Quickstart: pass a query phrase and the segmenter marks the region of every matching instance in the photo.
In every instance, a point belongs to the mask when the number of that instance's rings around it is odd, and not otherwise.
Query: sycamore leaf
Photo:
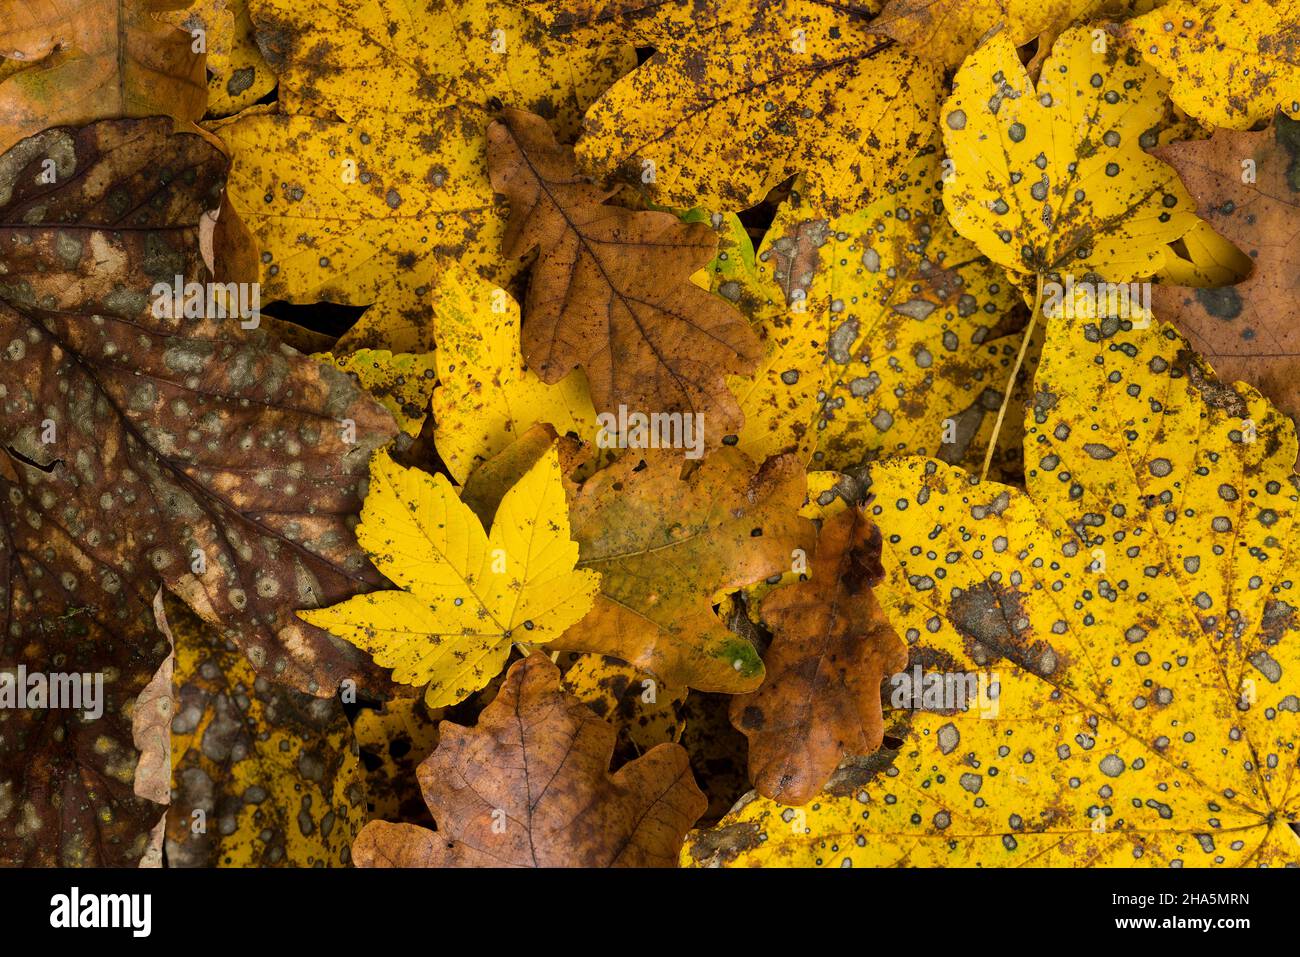
[[[948,224],[941,209],[941,158],[929,148],[903,170],[877,200],[856,212],[830,220],[819,219],[800,204],[797,192],[779,208],[752,270],[740,270],[732,283],[741,308],[750,314],[763,339],[765,352],[755,379],[729,381],[746,417],[737,446],[756,459],[790,449],[817,468],[847,469],[892,453],[934,454],[957,464],[982,457],[1020,339],[1014,318],[1019,296],[1002,271]]]
[[[563,683],[566,688],[596,714],[617,728],[619,745],[616,753],[629,751],[636,756],[660,743],[680,741],[684,729],[683,708],[687,693],[685,689],[675,689],[615,658],[596,654],[572,655],[575,660],[564,669]]]
[[[1174,101],[1196,119],[1213,126],[1242,130],[1270,117],[1278,107],[1294,119],[1300,119],[1300,0],[1173,0],[1125,25],[1126,34],[1147,60],[1173,83],[1170,93]]]
[[[685,750],[673,743],[661,744],[611,774],[608,769],[616,738],[615,729],[562,689],[559,670],[540,653],[512,665],[498,698],[483,711],[474,729],[443,722],[439,746],[419,767],[419,782],[438,826],[437,833],[414,825],[373,822],[365,827],[352,849],[358,866],[477,867],[662,867],[674,864],[684,835],[707,805],[692,776]]]
[[[370,592],[329,608],[302,613],[305,619],[373,654],[377,662],[392,668],[394,681],[427,686],[426,703],[431,709],[456,703],[487,684],[503,668],[513,642],[540,644],[552,641],[586,614],[601,583],[598,573],[575,569],[579,547],[571,539],[557,452],[553,448],[543,455],[503,497],[489,535],[444,477],[397,465],[382,449],[371,461],[371,482],[356,535],[378,568],[402,589]]]
[[[631,63],[631,51],[606,47],[574,52],[547,38],[531,15],[507,5],[465,0],[411,4],[387,0],[249,0],[259,46],[279,78],[278,113],[246,116],[219,129],[235,158],[228,189],[232,206],[260,242],[263,298],[305,302],[325,300],[356,305],[374,304],[341,342],[341,348],[371,347],[428,352],[430,311],[426,298],[442,266],[453,260],[501,282],[509,276],[498,259],[504,219],[487,178],[484,135],[490,112],[498,101],[552,116],[562,135],[572,135],[585,106]],[[410,340],[423,335],[418,349]]]
[[[218,196],[225,159],[201,136],[173,133],[170,118],[104,121],[81,129],[55,128],[28,139],[0,157],[0,344],[0,396],[0,602],[7,624],[0,638],[0,667],[104,673],[103,717],[83,722],[80,712],[23,710],[7,715],[0,759],[0,820],[0,860],[33,864],[134,864],[157,808],[131,794],[137,754],[131,738],[130,705],[168,653],[151,608],[160,584],[181,597],[247,654],[260,671],[310,693],[328,693],[345,677],[374,677],[374,669],[356,650],[297,620],[293,609],[337,600],[380,582],[350,530],[369,453],[395,433],[390,417],[342,375],[240,326],[238,317],[170,318],[170,297],[157,294],[154,284],[203,279],[195,226]],[[56,171],[54,183],[42,176],[48,160]]]
[[[713,612],[714,596],[789,571],[797,550],[812,552],[813,524],[795,513],[805,499],[805,475],[799,462],[789,455],[770,459],[757,469],[742,453],[724,447],[684,470],[680,453],[663,449],[625,454],[575,489],[569,509],[575,539],[580,543],[580,567],[601,572],[600,594],[589,614],[554,646],[615,656],[673,686],[734,693],[754,689],[762,680],[763,664],[753,644],[728,630]]]
[[[176,712],[172,724],[173,801],[167,815],[166,859],[169,867],[343,866],[350,862],[350,845],[366,819],[366,795],[354,737],[339,699],[303,695],[259,677],[240,653],[173,598],[166,602],[166,621],[176,643]]]
[[[1260,132],[1219,131],[1209,140],[1172,144],[1158,154],[1178,170],[1208,224],[1254,259],[1254,273],[1239,283],[1218,288],[1179,288],[1161,284],[1153,289],[1153,306],[1158,315],[1175,322],[1196,349],[1210,361],[1224,380],[1240,379],[1256,386],[1286,414],[1300,418],[1300,391],[1295,386],[1300,373],[1300,251],[1292,240],[1300,229],[1300,177],[1296,173],[1300,147],[1300,124],[1279,114],[1273,126]]]
[[[865,204],[895,167],[907,161],[928,140],[940,94],[938,70],[901,51],[892,41],[869,33],[869,6],[786,0],[756,4],[748,0],[637,0],[526,0],[557,32],[621,36],[657,52],[606,92],[586,113],[577,155],[585,167],[607,173],[623,167],[661,203],[732,211],[756,205],[772,188],[798,172],[807,174],[810,202],[831,215]]]
[[[905,646],[886,621],[872,590],[884,574],[880,564],[881,532],[856,508],[842,512],[823,525],[809,571],[811,579],[779,588],[762,600],[760,614],[775,636],[763,659],[767,677],[757,691],[734,697],[730,711],[731,722],[749,739],[749,775],[759,793],[783,804],[800,805],[812,800],[844,757],[869,754],[880,746],[884,733],[880,693],[882,681],[906,663]]]
[[[187,7],[189,0],[0,0],[0,56],[22,61],[22,67],[0,80],[0,150],[6,150],[22,139],[52,126],[81,124],[102,118],[165,115],[187,122],[201,118],[207,100],[203,56],[192,51],[192,36],[154,17],[158,14]]]
[[[206,48],[207,98],[207,117],[231,116],[258,103],[276,87],[275,77],[258,48],[249,9],[249,0],[195,0],[188,8],[169,14],[163,19],[180,27],[193,37],[201,30]],[[184,7],[185,3],[177,2],[170,5]]]
[[[953,695],[916,711],[907,740],[849,792],[820,798],[803,818],[787,818],[773,802],[757,798],[722,823],[750,839],[737,864],[975,866],[1114,866],[1295,865],[1300,859],[1300,776],[1295,774],[1300,723],[1300,620],[1296,578],[1300,549],[1300,481],[1292,471],[1297,449],[1295,427],[1250,388],[1221,385],[1169,325],[1134,329],[1126,321],[1053,318],[1036,378],[1037,400],[1026,416],[1026,490],[984,482],[932,459],[901,458],[876,466],[873,517],[884,528],[886,581],[877,593],[899,634],[945,659],[937,686]],[[905,693],[895,706],[919,706]],[[982,675],[985,693],[969,694]]]
[[[595,438],[596,417],[583,375],[577,371],[550,386],[524,365],[520,349],[519,306],[506,292],[461,269],[447,269],[433,295],[439,385],[433,396],[436,446],[452,477],[462,484],[484,462],[492,458],[538,423],[551,424],[559,434],[571,433],[583,439]]]
[[[1169,85],[1126,46],[1111,37],[1099,53],[1091,30],[1080,26],[1062,34],[1043,67],[1037,85],[1032,84],[1006,32],[995,34],[967,59],[955,77],[953,94],[943,106],[941,127],[953,174],[942,195],[952,224],[985,255],[1014,273],[1044,276],[1056,273],[1095,274],[1112,283],[1147,277],[1162,265],[1165,245],[1181,237],[1195,222],[1191,201],[1172,168],[1143,151],[1144,137],[1155,146],[1155,133],[1148,132],[1164,117],[1163,98]]]
[[[572,149],[557,144],[544,119],[516,110],[506,110],[488,132],[488,154],[493,186],[510,200],[511,216],[503,253],[517,257],[540,248],[526,297],[525,359],[544,382],[555,383],[580,366],[586,373],[596,411],[618,413],[621,406],[631,411],[703,415],[704,436],[716,442],[740,426],[740,412],[724,381],[725,374],[750,372],[759,355],[758,343],[743,317],[727,302],[690,283],[690,276],[712,259],[716,246],[711,230],[702,224],[685,224],[668,212],[634,211],[602,204],[611,191],[590,184],[574,172]]]
[[[318,354],[313,357],[355,377],[361,386],[378,400],[392,415],[402,431],[412,436],[418,435],[428,412],[435,385],[436,373],[435,356],[431,354],[395,354],[387,350],[363,349],[351,354],[340,356],[328,353]]]

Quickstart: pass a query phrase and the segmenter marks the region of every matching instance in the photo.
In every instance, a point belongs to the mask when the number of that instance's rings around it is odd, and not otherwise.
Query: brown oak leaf
[[[474,729],[443,721],[438,748],[419,766],[418,778],[439,831],[413,825],[370,822],[353,845],[353,862],[362,867],[674,867],[686,833],[708,806],[691,773],[687,753],[679,744],[661,743],[610,775],[608,768],[618,732],[562,688],[560,670],[539,652],[511,666],[499,695],[482,713]]]
[[[613,194],[576,173],[572,148],[558,144],[544,119],[520,110],[506,109],[488,131],[489,165],[493,187],[509,199],[511,211],[503,247],[506,256],[519,258],[535,248],[541,250],[528,287],[523,336],[527,365],[548,383],[557,382],[579,365],[587,375],[597,411],[616,411],[620,404],[633,411],[703,413],[706,440],[713,444],[738,430],[744,417],[726,386],[725,375],[752,373],[763,350],[744,317],[726,301],[691,283],[690,276],[709,262],[716,252],[716,236],[705,223],[687,224],[667,212],[629,210],[603,204]]]
[[[154,285],[203,279],[196,229],[202,211],[217,206],[226,160],[204,137],[172,133],[172,119],[102,121],[83,128],[53,128],[23,141],[0,157],[0,609],[0,668],[103,674],[103,715],[93,720],[74,710],[11,710],[0,715],[0,862],[32,864],[132,864],[139,858],[160,809],[132,791],[138,752],[133,742],[131,708],[169,651],[151,610],[159,584],[179,596],[241,648],[262,673],[314,694],[331,694],[345,676],[374,677],[373,665],[361,652],[296,619],[294,609],[329,604],[383,584],[351,532],[372,450],[396,434],[391,417],[343,375],[240,325],[242,317],[168,318],[174,308]]]
[[[1234,285],[1217,288],[1192,288],[1156,285],[1151,301],[1156,316],[1176,323],[1196,350],[1208,359],[1223,382],[1242,380],[1255,386],[1285,413],[1300,422],[1300,269],[1300,249],[1295,242],[1300,229],[1300,124],[1279,113],[1271,127],[1258,132],[1217,131],[1210,139],[1175,143],[1153,152],[1177,169],[1205,221],[1254,260],[1252,275]]]
[[[778,589],[762,600],[761,615],[776,636],[764,656],[767,677],[758,691],[733,698],[730,713],[733,725],[748,737],[750,777],[759,793],[783,804],[802,805],[815,797],[845,757],[869,754],[880,746],[884,732],[880,686],[884,678],[905,666],[907,650],[887,622],[871,587],[882,578],[880,531],[857,507],[828,518],[821,531],[808,579]]]

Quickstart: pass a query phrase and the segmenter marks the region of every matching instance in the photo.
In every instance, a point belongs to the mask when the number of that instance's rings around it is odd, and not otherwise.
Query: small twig
[[[985,481],[997,446],[998,438],[1007,408],[1011,401],[1018,376],[1041,310],[1044,284],[1043,274],[1037,275],[1037,285],[1034,303],[1030,320],[1025,330],[1021,346],[1009,378],[1004,395],[987,448],[980,477],[981,482]]]

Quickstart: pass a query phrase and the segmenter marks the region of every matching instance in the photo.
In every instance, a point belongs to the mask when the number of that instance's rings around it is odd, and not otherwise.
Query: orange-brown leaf
[[[617,731],[562,688],[559,669],[539,652],[511,667],[499,696],[483,711],[474,729],[443,722],[439,747],[420,766],[417,777],[438,826],[437,833],[415,826],[371,822],[353,845],[353,859],[359,866],[482,867],[545,867],[674,866],[685,834],[708,805],[690,771],[686,750],[675,744],[660,744],[611,775],[608,770]]]
[[[731,722],[748,737],[750,778],[760,793],[784,804],[803,805],[818,793],[844,757],[873,753],[883,741],[883,723],[880,688],[882,678],[902,668],[906,662],[905,647],[887,622],[871,588],[882,576],[880,531],[855,507],[828,519],[821,532],[809,579],[778,589],[762,601],[761,614],[776,635],[764,658],[768,676],[758,691],[732,699]]]
[[[603,204],[610,193],[576,174],[572,148],[559,145],[543,119],[522,111],[507,109],[487,133],[492,187],[509,198],[511,212],[503,251],[512,258],[540,249],[527,294],[524,343],[526,363],[548,383],[557,382],[578,366],[586,371],[597,411],[616,411],[620,404],[634,411],[704,413],[706,436],[720,437],[738,431],[743,415],[725,383],[725,375],[751,373],[762,353],[757,338],[738,310],[690,282],[690,276],[709,262],[716,251],[716,237],[706,224],[686,224],[667,212],[637,212]]]
[[[1300,375],[1300,249],[1293,240],[1300,231],[1300,177],[1294,173],[1300,160],[1300,123],[1279,114],[1270,128],[1257,132],[1218,131],[1211,139],[1176,143],[1156,152],[1176,169],[1197,203],[1199,214],[1219,233],[1254,259],[1253,274],[1235,285],[1218,288],[1155,287],[1152,306],[1158,317],[1177,323],[1194,348],[1207,358],[1223,381],[1243,380],[1257,387],[1285,413],[1300,421],[1300,393],[1295,384]]]

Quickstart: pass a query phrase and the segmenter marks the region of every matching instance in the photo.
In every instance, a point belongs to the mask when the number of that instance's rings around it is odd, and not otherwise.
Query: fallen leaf
[[[441,709],[431,712],[424,706],[422,698],[396,698],[384,703],[382,710],[364,709],[355,718],[354,729],[366,777],[371,819],[418,821],[428,816],[416,779],[416,769],[438,744],[438,724],[444,713]]]
[[[806,173],[811,204],[832,216],[859,207],[873,197],[893,168],[906,162],[927,142],[940,95],[939,70],[901,51],[892,41],[869,33],[874,4],[830,4],[799,0],[755,4],[746,0],[677,0],[637,4],[611,0],[533,0],[527,3],[559,35],[614,37],[655,49],[652,56],[602,95],[587,112],[577,154],[584,167],[603,174],[623,169],[661,203],[729,212],[757,205],[771,189],[797,173]]]
[[[232,206],[258,239],[264,298],[310,303],[322,300],[371,307],[339,345],[421,352],[431,349],[429,292],[445,264],[454,260],[496,282],[509,279],[498,252],[505,221],[487,178],[484,134],[494,105],[500,102],[550,115],[564,135],[575,133],[582,110],[610,81],[632,65],[632,50],[607,46],[573,52],[548,39],[534,18],[512,5],[461,0],[413,5],[391,0],[249,0],[259,46],[279,80],[277,114],[243,116],[218,131],[235,155],[228,189]]]
[[[370,393],[392,414],[400,429],[410,436],[418,435],[428,413],[436,379],[436,363],[434,354],[395,354],[390,351],[363,349],[346,355],[318,354],[313,357],[355,377],[361,388]]]
[[[425,700],[430,709],[455,704],[486,685],[504,666],[513,642],[541,644],[553,641],[588,611],[601,579],[595,572],[575,569],[579,546],[571,540],[557,453],[553,448],[541,457],[502,499],[489,535],[473,512],[457,498],[447,478],[398,465],[382,450],[372,459],[370,488],[356,535],[377,565],[400,589],[365,593],[333,607],[302,613],[304,619],[369,652],[402,683],[427,686]]]
[[[724,381],[725,374],[749,372],[760,355],[757,341],[742,316],[726,300],[712,296],[688,280],[713,257],[716,245],[710,229],[700,224],[684,224],[670,213],[634,211],[602,204],[612,191],[592,185],[574,172],[572,149],[559,145],[541,117],[507,109],[488,131],[488,155],[494,189],[508,197],[512,212],[503,251],[514,258],[540,248],[525,301],[524,354],[529,367],[545,382],[556,383],[579,366],[586,373],[596,411],[617,415],[621,407],[631,412],[700,414],[706,442],[740,428],[740,412]]]
[[[1291,0],[1173,0],[1125,25],[1125,34],[1149,62],[1173,83],[1169,94],[1182,109],[1207,125],[1244,130],[1272,115],[1278,107],[1294,119],[1300,119],[1300,1]]]
[[[540,422],[550,424],[559,433],[591,440],[596,436],[596,416],[584,378],[576,371],[550,386],[524,365],[521,353],[519,306],[505,291],[464,270],[447,269],[432,298],[437,319],[434,329],[439,385],[433,396],[437,449],[453,478],[463,484],[474,471]]]
[[[0,0],[0,55],[22,63],[0,81],[0,150],[7,150],[21,140],[50,127],[82,124],[103,118],[166,115],[187,123],[201,118],[207,98],[203,55],[193,52],[191,36],[157,18],[156,14],[184,8],[190,0]]]
[[[1300,256],[1292,239],[1300,230],[1300,177],[1296,173],[1300,147],[1300,124],[1280,114],[1270,128],[1257,132],[1218,131],[1211,139],[1172,144],[1158,154],[1178,171],[1208,225],[1253,259],[1254,273],[1237,284],[1211,288],[1182,288],[1160,284],[1152,289],[1152,304],[1156,314],[1175,323],[1199,353],[1208,358],[1223,381],[1243,380],[1259,388],[1285,415],[1300,416],[1300,392],[1295,385],[1300,374]]]
[[[965,61],[954,80],[954,92],[943,106],[941,127],[953,175],[942,193],[951,224],[992,260],[1017,275],[1092,274],[1115,284],[1152,275],[1163,263],[1165,245],[1181,237],[1195,222],[1192,203],[1173,169],[1142,150],[1158,141],[1152,128],[1162,120],[1168,83],[1143,63],[1137,53],[1114,38],[1106,40],[1104,52],[1094,52],[1096,41],[1091,30],[1077,26],[1059,37],[1035,86],[1021,65],[1012,40],[1003,31],[991,37]]]
[[[756,259],[756,268],[730,279],[763,340],[765,354],[754,380],[729,380],[746,418],[737,445],[753,458],[792,450],[814,468],[844,470],[890,454],[934,454],[954,463],[978,461],[987,446],[1020,340],[1017,290],[1002,272],[944,220],[941,203],[942,165],[937,151],[928,148],[895,177],[877,200],[858,211],[830,220],[818,219],[801,204],[798,190],[779,208]]]
[[[1295,427],[1250,388],[1221,385],[1169,325],[1132,330],[1125,321],[1053,317],[1036,380],[1038,399],[1026,416],[1027,490],[983,482],[935,460],[907,456],[876,466],[873,518],[884,531],[885,581],[877,593],[895,629],[912,645],[933,649],[950,662],[934,671],[943,700],[922,705],[901,748],[851,791],[821,796],[801,818],[759,797],[721,823],[753,838],[731,861],[751,865],[1069,866],[1292,865],[1299,861],[1300,779],[1293,773],[1300,711],[1295,571],[1300,542]],[[691,839],[684,861],[705,860],[703,835]],[[986,693],[972,696],[970,680],[984,676]],[[1258,423],[1256,439],[1242,430],[1246,418]],[[908,694],[894,704],[918,707]]]
[[[564,669],[563,681],[565,688],[596,714],[613,725],[618,731],[617,755],[626,751],[635,757],[661,743],[680,741],[684,727],[682,712],[687,692],[662,685],[658,680],[615,658],[594,654],[571,655],[574,660]]]
[[[176,713],[172,723],[173,800],[167,815],[166,859],[169,867],[345,866],[350,862],[350,845],[366,819],[366,794],[353,733],[338,698],[322,698],[300,694],[257,675],[242,654],[173,598],[166,601],[166,620],[176,642]]]
[[[822,527],[808,580],[778,588],[762,600],[760,614],[775,636],[764,656],[766,678],[755,692],[734,697],[730,709],[731,723],[749,739],[749,776],[760,793],[782,804],[799,805],[812,800],[844,757],[869,754],[880,746],[884,732],[880,695],[881,683],[906,663],[906,648],[887,622],[872,589],[882,576],[880,531],[857,508],[841,512]]]
[[[201,30],[206,53],[207,93],[207,116],[220,118],[234,115],[264,99],[275,89],[276,79],[257,46],[247,0],[194,0],[189,6],[182,0],[173,0],[168,6],[185,8],[167,14],[164,18],[195,38]]]
[[[1016,46],[1022,46],[1032,40],[1049,41],[1070,24],[1097,14],[1101,7],[1130,7],[1133,2],[1107,2],[1103,0],[889,0],[871,24],[873,31],[895,39],[917,57],[935,59],[948,68],[957,68],[989,31],[999,27],[1005,29]],[[1152,0],[1147,0],[1144,6],[1152,6]]]
[[[757,468],[741,453],[725,448],[710,454],[684,474],[680,454],[666,450],[627,453],[586,480],[572,495],[569,516],[580,551],[579,567],[601,572],[600,594],[588,615],[554,644],[556,648],[614,656],[674,687],[734,693],[751,690],[762,681],[763,663],[753,644],[728,631],[712,610],[715,596],[789,571],[797,550],[813,551],[813,524],[795,513],[805,499],[806,480],[800,463],[790,455],[770,459]]]
[[[150,607],[161,583],[240,645],[263,673],[312,693],[331,691],[344,677],[378,679],[377,671],[359,653],[294,619],[293,608],[333,601],[380,582],[348,528],[369,451],[393,437],[392,420],[342,376],[241,327],[238,318],[167,318],[154,283],[202,279],[195,225],[218,194],[225,159],[201,136],[171,133],[171,119],[102,121],[82,129],[52,128],[0,155],[0,243],[5,251],[0,297],[0,388],[6,398],[0,429],[0,602],[9,623],[0,639],[0,662],[24,662],[29,669],[104,673],[103,717],[84,723],[77,712],[16,712],[7,719],[0,774],[7,815],[24,815],[0,830],[0,859],[31,864],[135,864],[157,808],[132,794],[137,755],[131,734],[130,706],[168,653]],[[343,439],[348,420],[356,431],[353,445]]]
[[[437,833],[414,825],[371,822],[353,845],[358,866],[449,867],[672,867],[685,833],[704,810],[706,802],[693,779],[684,749],[665,742],[611,774],[608,769],[616,738],[615,729],[562,689],[559,670],[545,657],[536,653],[512,666],[500,695],[482,714],[474,729],[443,722],[439,746],[419,768],[419,782],[438,826]]]

